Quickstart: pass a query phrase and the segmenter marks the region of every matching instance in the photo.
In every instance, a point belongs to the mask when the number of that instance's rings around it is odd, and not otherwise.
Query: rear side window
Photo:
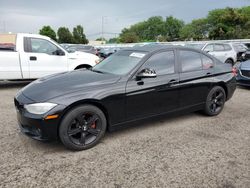
[[[175,59],[174,52],[172,51],[165,51],[167,52],[162,52],[152,55],[146,62],[143,66],[142,68],[148,68],[153,69],[155,70],[157,75],[172,74],[175,72]]]
[[[180,51],[180,60],[182,68],[182,72],[186,72],[202,70],[202,66],[201,55],[199,53],[191,51]]]
[[[228,51],[232,50],[231,46],[228,44],[224,44],[224,48],[227,52]]]
[[[202,59],[203,67],[204,70],[208,69],[213,68],[214,64],[212,59],[204,55],[202,55]]]
[[[224,45],[222,44],[214,44],[214,51],[224,51],[225,49],[224,50]]]

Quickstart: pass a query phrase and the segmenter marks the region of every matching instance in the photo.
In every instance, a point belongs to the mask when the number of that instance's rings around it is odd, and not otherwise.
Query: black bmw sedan
[[[203,110],[206,115],[213,116],[217,115],[222,111],[225,102],[231,98],[236,88],[236,80],[231,66],[223,63],[208,54],[198,50],[174,46],[151,45],[149,46],[139,47],[122,50],[109,57],[89,70],[85,69],[62,73],[42,78],[33,82],[18,92],[14,100],[17,111],[17,116],[21,131],[32,138],[39,140],[47,140],[60,139],[67,148],[74,150],[82,150],[90,148],[97,144],[104,135],[107,130],[113,130],[128,123],[142,119],[174,112]]]

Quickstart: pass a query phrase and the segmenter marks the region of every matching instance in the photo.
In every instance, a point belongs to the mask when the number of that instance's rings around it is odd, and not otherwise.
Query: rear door
[[[138,118],[144,118],[147,116],[163,113],[177,109],[179,106],[179,89],[178,91],[179,75],[176,69],[176,61],[175,54],[173,50],[169,51],[159,52],[150,57],[138,71],[139,72],[144,69],[147,68],[155,70],[157,77],[153,78],[146,78],[138,80],[134,77],[128,81],[126,88],[126,102],[127,120]]]
[[[25,38],[25,45],[26,43],[25,53],[29,62],[29,78],[37,78],[60,72],[67,71],[68,69],[68,64],[67,57],[65,53],[65,52],[50,41],[44,39],[38,38]]]
[[[183,107],[189,107],[204,103],[207,96],[208,90],[210,89],[212,80],[213,80],[213,66],[214,68],[213,60],[207,56],[195,51],[189,50],[179,50],[178,53],[180,77],[180,106]]]

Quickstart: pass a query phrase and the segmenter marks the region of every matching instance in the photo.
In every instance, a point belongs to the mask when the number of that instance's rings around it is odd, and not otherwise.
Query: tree
[[[249,21],[249,14],[248,9],[244,9],[244,12],[242,9],[228,8],[230,7],[223,9],[216,9],[212,11],[210,11],[207,17],[208,23],[210,27],[209,32],[209,38],[212,39],[230,39],[234,38],[235,39],[245,37],[241,34],[245,31],[242,30],[245,28],[245,24]]]
[[[88,42],[89,41],[85,38],[87,37],[85,36],[83,27],[81,25],[77,25],[77,26],[73,28],[73,37],[74,43],[79,44],[87,44]]]
[[[108,43],[119,43],[119,38],[110,38],[108,41]]]
[[[180,34],[180,38],[184,40],[191,40],[189,39],[196,40],[202,40],[207,39],[208,35],[208,28],[207,19],[195,19],[189,24],[187,24],[181,29]]]
[[[166,37],[169,41],[174,41],[179,39],[180,37],[180,32],[184,25],[184,22],[181,20],[177,19],[172,16],[168,16],[170,17],[167,17],[164,26],[165,24],[165,29],[164,33]]]
[[[135,32],[126,32],[120,36],[120,41],[123,43],[134,43],[139,42],[139,38],[136,34]]]
[[[61,43],[74,43],[74,39],[72,34],[69,30],[68,28],[64,27],[60,27],[57,32],[58,38],[58,42]]]
[[[43,26],[42,29],[39,30],[39,34],[42,35],[47,36],[56,41],[57,39],[56,38],[56,34],[54,30],[49,26]]]

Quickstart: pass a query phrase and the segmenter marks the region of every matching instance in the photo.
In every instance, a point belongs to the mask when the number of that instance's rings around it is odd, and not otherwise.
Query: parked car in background
[[[238,84],[239,85],[246,86],[250,86],[250,60],[248,60],[243,62],[242,62],[236,66],[235,66],[237,73],[236,79]]]
[[[83,52],[79,52],[69,53],[58,44],[56,42],[45,36],[32,34],[22,34],[8,35],[2,34],[0,37],[0,80],[9,80],[30,79],[34,79],[53,74],[61,72],[69,71],[81,68],[89,68],[95,65],[99,58],[98,56],[91,54]]]
[[[116,47],[107,47],[109,48],[105,47],[107,48],[101,48],[99,51],[99,57],[103,58],[104,59],[108,57],[114,53],[120,50],[120,48]]]
[[[231,98],[236,88],[236,81],[230,65],[221,62],[212,56],[199,50],[175,46],[153,45],[148,46],[133,48],[119,51],[104,60],[91,69],[84,69],[55,75],[39,79],[18,92],[14,100],[17,111],[18,122],[23,133],[35,139],[42,140],[60,139],[67,148],[74,150],[82,150],[90,148],[96,145],[102,138],[107,130],[114,130],[125,125],[126,123],[173,112],[194,111],[202,110],[209,116],[217,116],[223,109],[225,102]]]
[[[246,53],[248,50],[247,46],[243,45],[245,44],[239,43],[229,43],[233,48],[235,51],[237,55],[237,61],[242,61],[246,60]]]
[[[202,50],[212,55],[221,61],[227,64],[235,65],[234,64],[236,63],[237,59],[237,53],[234,49],[231,43],[206,43],[202,48]]]
[[[71,45],[65,48],[68,52],[75,52],[77,51],[89,53],[96,55],[98,55],[98,53],[97,49],[94,49],[96,48],[90,45],[74,44],[75,45]]]

